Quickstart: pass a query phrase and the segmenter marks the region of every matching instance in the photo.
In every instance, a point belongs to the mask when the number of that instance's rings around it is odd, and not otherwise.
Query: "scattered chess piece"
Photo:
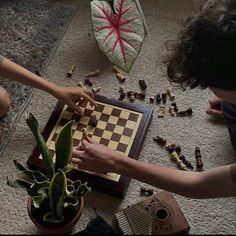
[[[90,126],[96,127],[98,123],[98,120],[95,114],[92,114],[90,118],[89,125],[92,125]]]
[[[196,147],[195,150],[196,164],[197,168],[200,169],[204,166],[203,165],[201,158],[200,148],[198,147]]]
[[[150,103],[154,103],[155,99],[153,95],[152,97],[149,98]]]
[[[192,109],[193,108],[188,108],[188,109],[183,111],[179,111],[177,112],[177,116],[181,116],[182,117],[187,116],[191,116],[193,112]]]
[[[181,152],[181,147],[178,145],[174,147],[175,152],[176,151],[179,156]]]
[[[117,66],[113,66],[112,71],[116,73],[120,73],[121,71]]]
[[[123,85],[121,85],[119,91],[120,93],[124,93],[125,91],[125,86]]]
[[[127,94],[128,97],[131,102],[133,102],[135,100],[137,93],[132,91],[128,91]]]
[[[162,146],[166,145],[166,140],[163,138],[159,136],[157,136],[152,139],[158,144]]]
[[[145,195],[149,196],[153,195],[154,191],[153,189],[147,189],[143,187],[140,188],[140,193],[141,195]]]
[[[170,156],[173,161],[176,162],[177,165],[179,169],[183,170],[187,170],[186,165],[180,160],[178,155],[176,151],[174,151],[170,153]]]
[[[162,93],[162,101],[165,105],[166,102],[167,93],[166,95],[166,93]]]
[[[189,108],[186,110],[186,114],[191,116],[193,112],[192,109],[193,108]]]
[[[180,155],[179,158],[179,159],[183,161],[183,162],[188,168],[193,169],[194,168],[190,162],[191,161],[186,160],[186,159],[184,155]]]
[[[138,92],[140,93],[136,93],[138,94],[136,95],[139,99],[144,100],[145,98],[145,93],[141,92]]]
[[[165,113],[165,107],[164,106],[160,106],[158,112],[158,118],[163,118]]]
[[[93,87],[93,83],[88,79],[90,78],[86,78],[84,81],[85,84],[91,87],[92,85]]]
[[[100,91],[100,87],[94,88],[96,87],[92,88],[93,93],[98,93]]]
[[[170,153],[174,151],[175,151],[176,145],[175,143],[171,142],[166,144],[166,148],[169,152]]]
[[[139,84],[142,90],[146,90],[147,86],[146,82],[144,81],[146,80],[139,80]]]
[[[175,114],[174,106],[171,105],[169,108],[169,112],[172,117],[176,115]]]
[[[126,93],[121,93],[119,99],[117,99],[123,101],[125,99]]]
[[[119,81],[123,83],[123,81],[124,83],[126,79],[122,72],[120,72],[116,74],[116,76],[119,80]]]
[[[84,87],[83,82],[79,81],[81,82],[78,82],[78,86],[82,88]]]
[[[96,77],[100,75],[100,70],[98,69],[92,72],[87,73],[85,76],[89,78],[90,77]]]
[[[67,77],[72,77],[72,75],[75,69],[75,65],[72,65],[71,69],[67,72]]]
[[[172,102],[171,105],[172,106],[174,106],[174,110],[177,114],[178,111],[178,108],[176,102]]]
[[[156,98],[156,102],[158,105],[161,101],[161,97],[160,93],[157,93]]]
[[[170,100],[174,100],[175,98],[175,94],[173,93],[171,88],[168,88],[167,91],[167,95],[169,96]]]
[[[86,138],[88,136],[88,132],[86,128],[83,128],[81,129],[82,133],[82,139]]]

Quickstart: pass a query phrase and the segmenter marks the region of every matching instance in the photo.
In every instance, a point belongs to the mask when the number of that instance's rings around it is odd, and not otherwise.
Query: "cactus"
[[[66,173],[70,171],[73,168],[69,165],[72,155],[72,133],[71,128],[73,121],[69,121],[61,130],[56,141],[56,160],[54,165],[53,161],[45,141],[38,128],[38,122],[34,116],[30,113],[26,120],[26,122],[33,134],[37,142],[43,158],[43,162],[45,166],[46,172],[34,171],[25,167],[15,160],[13,161],[16,168],[28,176],[30,180],[19,179],[15,180],[10,180],[7,177],[7,184],[12,187],[19,187],[25,189],[32,198],[32,203],[35,208],[40,210],[43,205],[44,209],[42,213],[42,218],[45,223],[52,224],[59,224],[63,222],[65,209],[70,208],[76,210],[80,207],[80,198],[91,190],[86,183],[82,183],[78,180],[74,182],[69,181],[66,177]]]

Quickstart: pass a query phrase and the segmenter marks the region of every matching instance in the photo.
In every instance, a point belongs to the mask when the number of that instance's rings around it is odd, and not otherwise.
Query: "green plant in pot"
[[[34,224],[38,227],[41,232],[52,234],[62,234],[70,232],[80,217],[83,209],[83,197],[90,189],[87,185],[87,183],[83,183],[79,180],[73,182],[67,179],[67,175],[72,169],[70,162],[72,154],[72,132],[71,128],[73,121],[69,121],[62,129],[58,136],[55,144],[56,154],[56,159],[54,163],[44,139],[42,135],[39,133],[38,122],[34,116],[30,113],[25,121],[33,134],[37,142],[43,161],[45,168],[45,172],[35,171],[31,170],[23,166],[15,160],[14,161],[16,168],[26,174],[28,178],[24,179],[9,180],[7,177],[7,184],[12,187],[18,187],[26,189],[29,196],[27,206],[29,215]]]

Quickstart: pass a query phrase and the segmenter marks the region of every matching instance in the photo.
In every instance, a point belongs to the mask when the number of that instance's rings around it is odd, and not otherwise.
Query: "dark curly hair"
[[[202,5],[198,16],[192,17],[187,20],[182,31],[179,33],[178,38],[171,54],[167,60],[167,73],[170,81],[173,82],[179,83],[184,87],[190,86],[192,88],[198,86],[202,88],[213,87],[229,90],[236,90],[236,0],[218,0],[216,1],[209,1]]]

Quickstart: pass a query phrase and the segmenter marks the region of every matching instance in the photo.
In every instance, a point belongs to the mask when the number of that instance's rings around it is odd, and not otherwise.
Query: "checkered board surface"
[[[88,103],[79,104],[84,113],[83,118],[74,112],[66,105],[64,107],[47,141],[47,145],[54,159],[55,159],[55,142],[58,135],[64,125],[71,120],[75,120],[72,126],[73,142],[73,146],[77,146],[80,142],[82,137],[82,128],[87,128],[89,137],[92,137],[93,140],[97,142],[105,145],[119,152],[124,153],[128,156],[130,150],[132,146],[135,136],[140,124],[143,114],[138,112],[133,111],[112,105],[100,102],[97,101],[98,107],[94,108]],[[108,179],[112,181],[118,182],[120,178],[120,175],[113,173],[107,173],[103,174],[85,171],[85,172],[102,177]],[[91,114],[95,114],[98,120],[98,123],[96,127],[89,126],[90,116]]]

